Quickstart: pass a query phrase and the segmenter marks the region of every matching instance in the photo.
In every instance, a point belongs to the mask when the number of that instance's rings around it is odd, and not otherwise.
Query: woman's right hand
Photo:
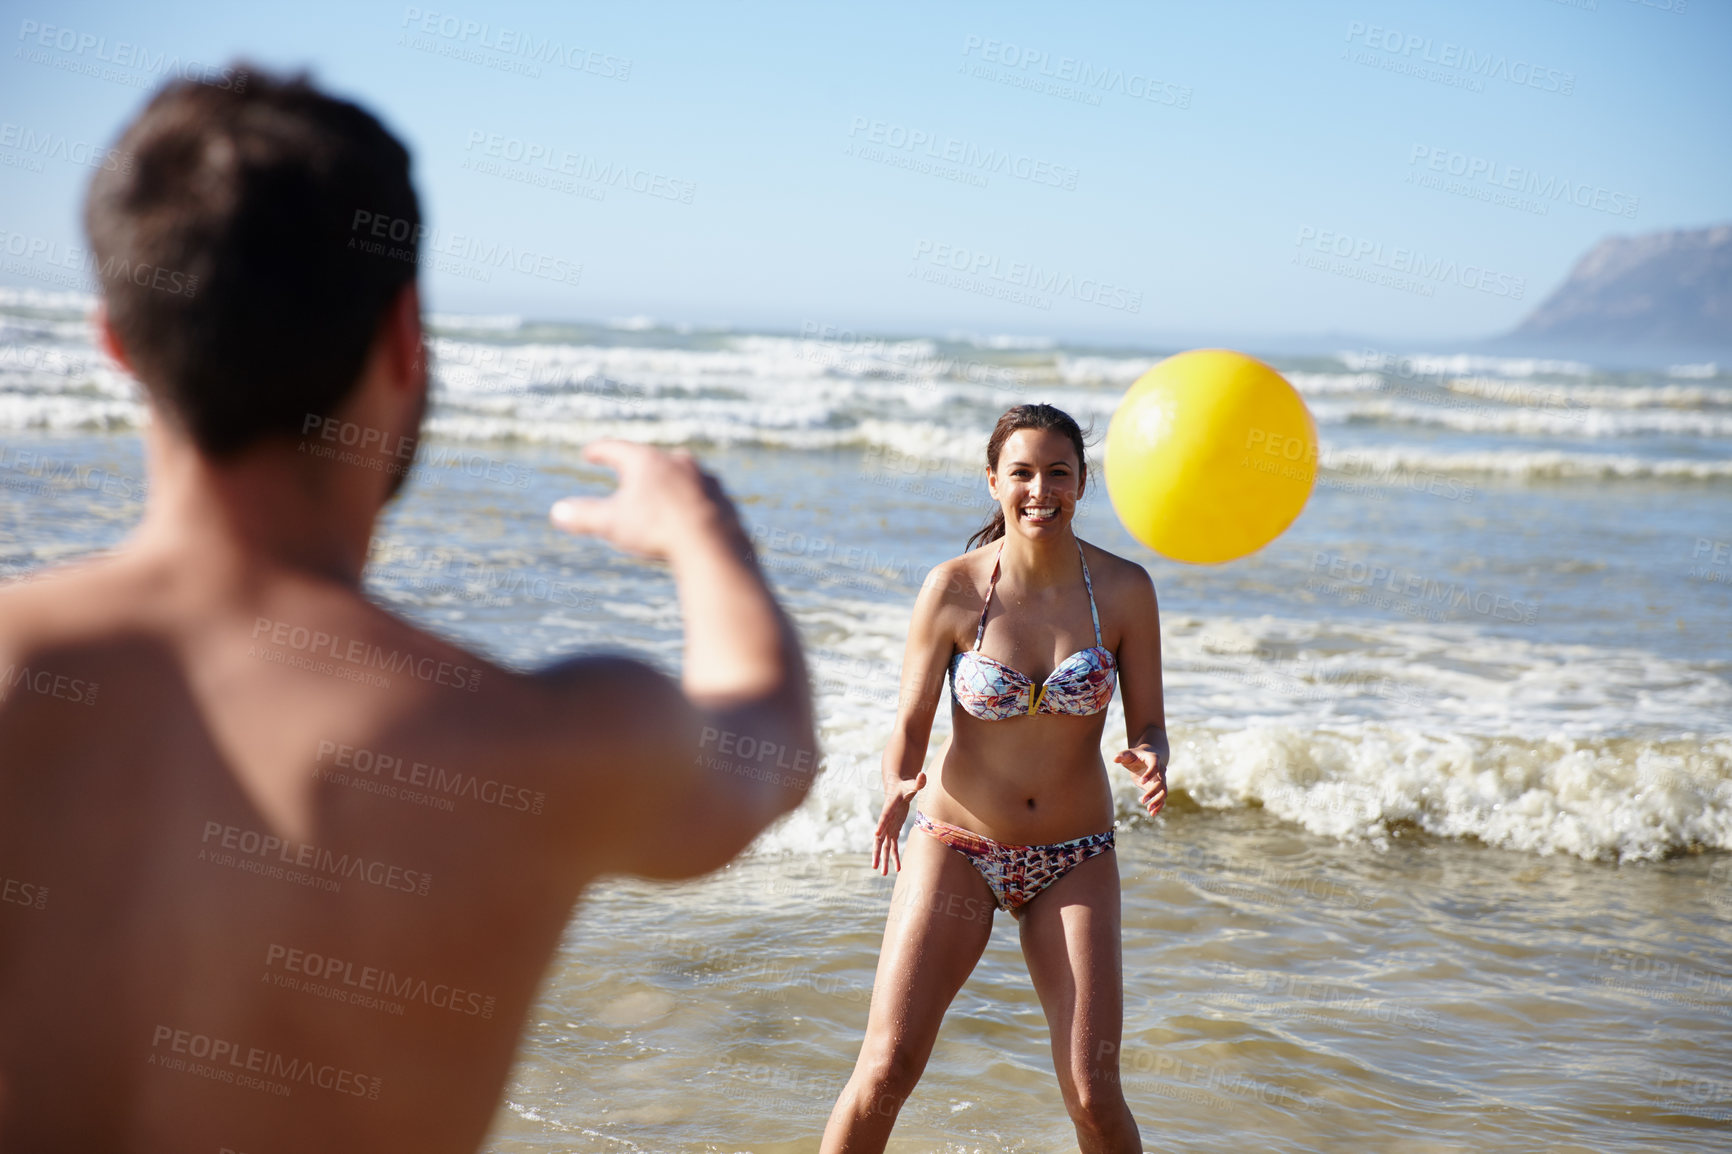
[[[899,844],[899,836],[914,796],[926,784],[926,775],[923,770],[911,781],[900,781],[887,789],[881,817],[875,832],[872,868],[887,876],[893,857],[898,872],[901,868]]]

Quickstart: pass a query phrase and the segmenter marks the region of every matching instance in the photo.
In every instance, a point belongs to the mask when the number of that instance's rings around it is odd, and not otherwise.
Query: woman
[[[1116,676],[1122,692],[1129,746],[1115,758],[1138,778],[1151,816],[1164,806],[1168,748],[1164,725],[1157,601],[1143,568],[1076,539],[1071,524],[1087,479],[1083,435],[1073,419],[1050,405],[1024,405],[1003,414],[987,443],[987,483],[999,510],[969,542],[972,551],[937,567],[916,600],[905,657],[901,705],[883,760],[886,799],[875,836],[873,868],[899,868],[861,1054],[829,1121],[822,1149],[827,1153],[883,1150],[899,1109],[920,1078],[945,1011],[985,950],[995,907],[1017,917],[1025,959],[1049,1024],[1061,1091],[1084,1152],[1141,1151],[1137,1128],[1119,1087],[1118,1054],[1122,1025],[1119,881],[1113,845],[1113,801],[1099,746]],[[922,768],[933,716],[948,672],[954,733],[942,751],[904,852],[897,839],[914,797],[928,782]]]

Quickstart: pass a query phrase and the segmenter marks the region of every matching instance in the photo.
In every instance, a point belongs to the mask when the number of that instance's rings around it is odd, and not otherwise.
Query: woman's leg
[[[973,970],[990,937],[994,901],[987,885],[966,857],[916,828],[909,831],[888,917],[875,980],[865,1038],[853,1073],[831,1113],[822,1147],[823,1154],[883,1151],[901,1106],[918,1081],[935,1042],[946,1009]]]
[[[1055,1066],[1066,1106],[1074,1123],[1082,1154],[1118,1154],[1143,1150],[1135,1121],[1125,1102],[1118,1072],[1123,1013],[1121,953],[1120,883],[1115,853],[1106,851],[1075,867],[1024,906],[1019,919],[1022,945],[1031,976],[1049,1023]]]

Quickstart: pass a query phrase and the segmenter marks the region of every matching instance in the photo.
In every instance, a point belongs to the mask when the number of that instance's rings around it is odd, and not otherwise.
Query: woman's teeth
[[[1025,507],[1022,511],[1023,517],[1035,521],[1050,521],[1056,517],[1058,509],[1054,507],[1037,508],[1033,507]]]

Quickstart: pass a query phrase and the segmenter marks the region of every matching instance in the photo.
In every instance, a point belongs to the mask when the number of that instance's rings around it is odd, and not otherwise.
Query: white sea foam
[[[1158,357],[1117,358],[1098,356],[1060,354],[1055,360],[1056,373],[1064,383],[1072,385],[1105,385],[1120,390],[1132,383],[1160,361]]]
[[[0,313],[0,341],[9,347],[46,343],[68,346],[68,351],[79,351],[95,356],[96,350],[93,341],[93,330],[88,315],[68,314],[56,317],[24,317]]]
[[[1613,409],[1663,408],[1676,409],[1732,408],[1732,387],[1694,386],[1565,385],[1558,389],[1567,404],[1578,404]]]
[[[881,470],[977,466],[990,421],[960,426],[921,419],[893,420],[868,417],[851,424],[836,424],[823,404],[782,405],[770,417],[714,399],[669,396],[653,399],[601,392],[551,394],[529,405],[507,390],[490,397],[477,390],[456,406],[442,407],[426,422],[428,436],[462,442],[498,441],[579,446],[596,439],[617,437],[664,445],[752,445],[806,451],[858,449]],[[1351,476],[1374,484],[1378,477],[1427,474],[1495,477],[1515,482],[1647,480],[1721,482],[1732,480],[1732,460],[1652,457],[1553,450],[1494,450],[1450,452],[1409,447],[1331,447],[1326,438],[1318,460],[1325,475]],[[147,409],[132,397],[133,384],[123,375],[94,367],[86,376],[32,377],[30,393],[0,391],[0,429],[65,432],[126,431],[143,428]],[[1076,407],[1080,418],[1101,427],[1111,410]]]
[[[1383,422],[1443,427],[1462,432],[1600,438],[1660,434],[1674,436],[1722,438],[1732,436],[1732,415],[1664,409],[1611,410],[1591,407],[1533,407],[1478,404],[1454,406],[1385,398],[1368,398],[1349,401],[1319,400],[1311,404],[1313,415],[1320,424]]]
[[[1000,350],[1042,350],[1054,348],[1056,343],[1051,337],[1002,334],[976,335],[958,331],[948,334],[949,339],[968,343],[978,348]]]
[[[146,408],[139,402],[50,395],[23,396],[0,392],[0,429],[45,431],[60,433],[83,432],[125,432],[143,428],[147,418]]]
[[[87,312],[97,305],[99,298],[91,293],[60,290],[45,290],[23,287],[0,286],[0,307],[71,312]]]
[[[1169,696],[1184,699],[1190,712],[1227,726],[1274,721],[1302,726],[1403,725],[1423,731],[1495,738],[1511,734],[1560,734],[1575,738],[1671,738],[1703,732],[1732,732],[1732,687],[1723,674],[1638,650],[1611,650],[1483,634],[1464,624],[1334,619],[1325,613],[1308,619],[1167,617],[1163,621],[1163,659]]]
[[[1462,476],[1487,476],[1519,481],[1538,480],[1632,480],[1719,481],[1732,480],[1732,460],[1651,458],[1622,455],[1554,451],[1500,450],[1445,452],[1419,449],[1366,447],[1340,450],[1323,448],[1318,461],[1325,472],[1384,474],[1441,473]]]
[[[1297,391],[1306,396],[1321,396],[1378,392],[1388,387],[1383,378],[1376,373],[1366,372],[1348,374],[1318,373],[1292,371],[1282,374]]]
[[[791,445],[784,432],[791,425],[839,430],[903,410],[971,430],[1008,404],[1037,399],[1054,399],[1086,422],[1110,419],[1125,386],[1154,363],[1153,359],[1056,356],[1049,369],[1002,364],[942,353],[931,340],[832,339],[741,336],[719,349],[532,344],[510,346],[442,339],[433,346],[443,397],[460,405],[474,395],[548,393],[571,387],[588,396],[604,393],[585,382],[612,381],[614,394],[630,393],[638,399],[634,415],[649,427],[670,419],[672,427],[643,429],[649,438],[665,442],[687,426],[692,400],[707,402],[719,443],[749,443],[751,427],[774,429],[764,443]],[[1344,374],[1290,372],[1289,379],[1312,400],[1316,417],[1323,424],[1367,421],[1438,426],[1470,433],[1514,433],[1528,436],[1611,437],[1648,434],[1719,437],[1732,435],[1732,416],[1693,410],[1732,405],[1732,391],[1708,388],[1545,385],[1490,378],[1455,378],[1437,389],[1438,401],[1411,396],[1412,388],[1395,381],[1399,395],[1378,395],[1393,386],[1373,371]],[[536,424],[561,415],[527,403],[511,414],[490,407],[488,417],[515,416]],[[850,443],[848,435],[801,439],[811,447]],[[956,418],[978,410],[979,418],[963,423]]]
[[[1494,377],[1476,376],[1451,378],[1442,385],[1449,393],[1483,398],[1500,404],[1578,413],[1593,406],[1608,409],[1695,409],[1732,408],[1732,388],[1709,386],[1543,383],[1534,383]]]
[[[890,376],[913,381],[937,381],[947,379],[1018,378],[1004,370],[994,375],[990,370],[996,367],[977,359],[939,354],[937,343],[929,338],[891,339],[843,333],[824,339],[802,339],[768,336],[741,336],[730,340],[731,347],[739,353],[761,359],[761,369],[799,375],[879,377]]]
[[[522,328],[523,321],[521,317],[514,315],[469,314],[452,313],[429,313],[426,317],[426,326],[434,330],[440,329],[475,332],[512,332]]]
[[[1649,654],[1481,636],[1466,627],[1271,618],[1174,617],[1162,622],[1167,711],[1175,744],[1170,784],[1204,807],[1260,806],[1321,835],[1383,846],[1401,825],[1520,850],[1598,858],[1654,858],[1692,846],[1732,849],[1732,738],[1704,736],[1732,731],[1732,687],[1719,672]],[[761,851],[868,853],[881,802],[879,760],[894,714],[907,606],[834,599],[801,614],[811,636],[826,770],[806,803],[759,842]],[[1109,766],[1124,733],[1118,701],[1109,710],[1102,750],[1114,780],[1119,820],[1138,820],[1134,781]],[[949,732],[948,705],[938,711],[930,748],[935,756]]]
[[[1394,829],[1408,823],[1441,837],[1476,839],[1498,847],[1541,853],[1569,853],[1585,858],[1653,859],[1690,847],[1732,849],[1732,741],[1648,741],[1434,735],[1383,726],[1350,732],[1259,725],[1230,731],[1202,727],[1186,736],[1175,756],[1170,783],[1207,808],[1255,805],[1322,835],[1386,846]]]
[[[1352,371],[1387,371],[1399,376],[1440,377],[1482,373],[1511,378],[1520,378],[1541,375],[1589,376],[1595,371],[1591,365],[1574,361],[1490,356],[1473,354],[1396,354],[1374,350],[1347,350],[1336,353],[1337,358]]]
[[[1005,406],[1038,399],[1058,403],[1099,434],[1110,419],[1127,384],[1159,358],[973,353],[926,338],[892,340],[846,335],[846,340],[739,334],[668,347],[540,341],[512,344],[473,334],[477,325],[509,330],[519,318],[442,316],[458,335],[432,338],[436,406],[428,430],[435,437],[576,445],[614,435],[668,445],[758,445],[795,450],[851,449],[974,468],[986,433]],[[1723,452],[1603,455],[1565,451],[1405,444],[1404,428],[1443,429],[1481,440],[1504,435],[1575,440],[1661,436],[1722,441],[1732,436],[1732,390],[1715,383],[1643,385],[1476,375],[1415,384],[1366,368],[1352,373],[1289,372],[1323,428],[1323,469],[1334,473],[1436,472],[1498,476],[1513,480],[1629,479],[1726,480],[1732,469]],[[95,349],[82,314],[43,317],[0,315],[0,428],[85,431],[137,429],[144,417],[136,386]],[[1452,369],[1495,367],[1513,373],[1542,363],[1468,357],[1438,359]],[[1371,444],[1344,449],[1330,430],[1343,425],[1380,426]]]

